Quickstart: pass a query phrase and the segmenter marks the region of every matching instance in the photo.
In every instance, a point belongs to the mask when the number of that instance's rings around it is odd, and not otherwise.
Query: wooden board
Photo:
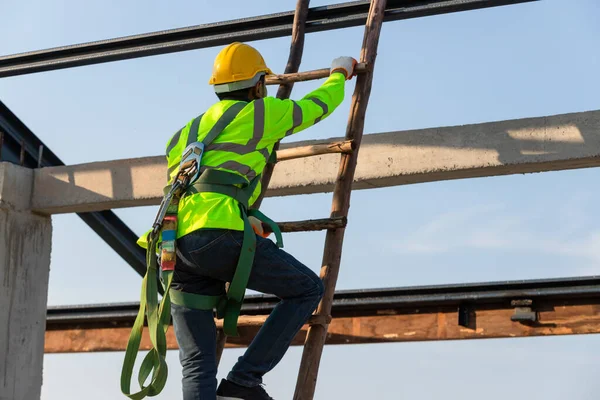
[[[510,321],[513,309],[492,309],[480,308],[473,312],[469,328],[458,325],[458,309],[452,308],[426,310],[422,313],[402,314],[396,310],[380,311],[381,315],[373,316],[334,318],[328,328],[326,345],[407,342],[423,341],[502,338],[600,333],[600,299],[592,304],[574,303],[575,302],[542,305],[538,307],[539,322],[531,324]],[[97,352],[102,351],[124,351],[130,332],[130,325],[111,328],[73,327],[47,330],[45,338],[45,353]],[[267,316],[241,316],[239,323],[241,337],[228,337],[227,348],[246,347],[258,331]],[[167,331],[168,349],[178,349],[172,327]],[[307,325],[302,330],[294,340],[293,345],[303,345],[306,335]],[[149,349],[149,339],[145,328],[141,349]],[[217,326],[221,326],[221,321],[217,321]]]

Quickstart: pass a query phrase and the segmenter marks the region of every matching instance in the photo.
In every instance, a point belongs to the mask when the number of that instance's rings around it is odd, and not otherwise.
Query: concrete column
[[[29,211],[34,171],[7,163],[0,163],[0,400],[33,400],[41,398],[42,371],[49,272],[51,245],[51,221],[49,217],[33,214]]]

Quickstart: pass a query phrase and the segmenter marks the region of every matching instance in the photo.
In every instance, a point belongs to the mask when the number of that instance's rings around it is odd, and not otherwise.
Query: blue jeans
[[[253,290],[274,295],[281,299],[247,349],[228,374],[227,379],[237,384],[250,387],[261,384],[263,375],[273,369],[283,357],[295,336],[314,311],[323,295],[324,289],[321,279],[311,270],[284,251],[280,249],[270,240],[257,236],[257,242],[254,263],[247,287]],[[225,282],[230,282],[234,274],[241,248],[243,232],[219,229],[207,229],[193,232],[178,240],[178,257],[172,288],[198,294],[215,295],[225,293]],[[180,359],[183,375],[183,400],[215,400],[217,383],[216,342],[216,328],[212,311],[192,309],[172,304],[172,315],[175,334],[180,350]]]

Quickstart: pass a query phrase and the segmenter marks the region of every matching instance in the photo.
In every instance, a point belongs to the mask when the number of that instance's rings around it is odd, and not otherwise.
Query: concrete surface
[[[21,400],[31,400],[40,399],[41,393],[46,312],[51,246],[51,222],[49,217],[35,215],[23,210],[28,204],[31,196],[32,178],[32,171],[6,163],[0,163],[0,399]]]
[[[443,180],[592,167],[600,165],[600,110],[585,112],[469,125],[365,135],[361,147],[353,189],[365,189]],[[70,212],[93,211],[115,208],[159,204],[166,175],[166,160],[161,156],[47,168],[35,171],[32,207],[36,211],[49,214]],[[339,154],[328,154],[314,157],[284,161],[276,167],[267,196],[296,195],[331,191],[338,171]],[[298,142],[281,148],[342,140],[335,138],[322,141]]]
[[[33,179],[33,170],[5,162],[0,162],[0,208],[15,210],[28,210],[30,207],[32,193]]]

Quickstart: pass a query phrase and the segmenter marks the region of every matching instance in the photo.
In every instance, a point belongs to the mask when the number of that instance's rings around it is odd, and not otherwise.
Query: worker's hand
[[[264,231],[263,228],[262,223],[260,220],[253,216],[249,216],[248,219],[255,233],[260,236],[264,238],[269,237],[270,233]]]
[[[334,59],[331,66],[330,74],[337,71],[341,72],[345,74],[347,80],[352,78],[354,75],[354,70],[356,63],[357,65],[357,60],[352,57],[339,57]]]

